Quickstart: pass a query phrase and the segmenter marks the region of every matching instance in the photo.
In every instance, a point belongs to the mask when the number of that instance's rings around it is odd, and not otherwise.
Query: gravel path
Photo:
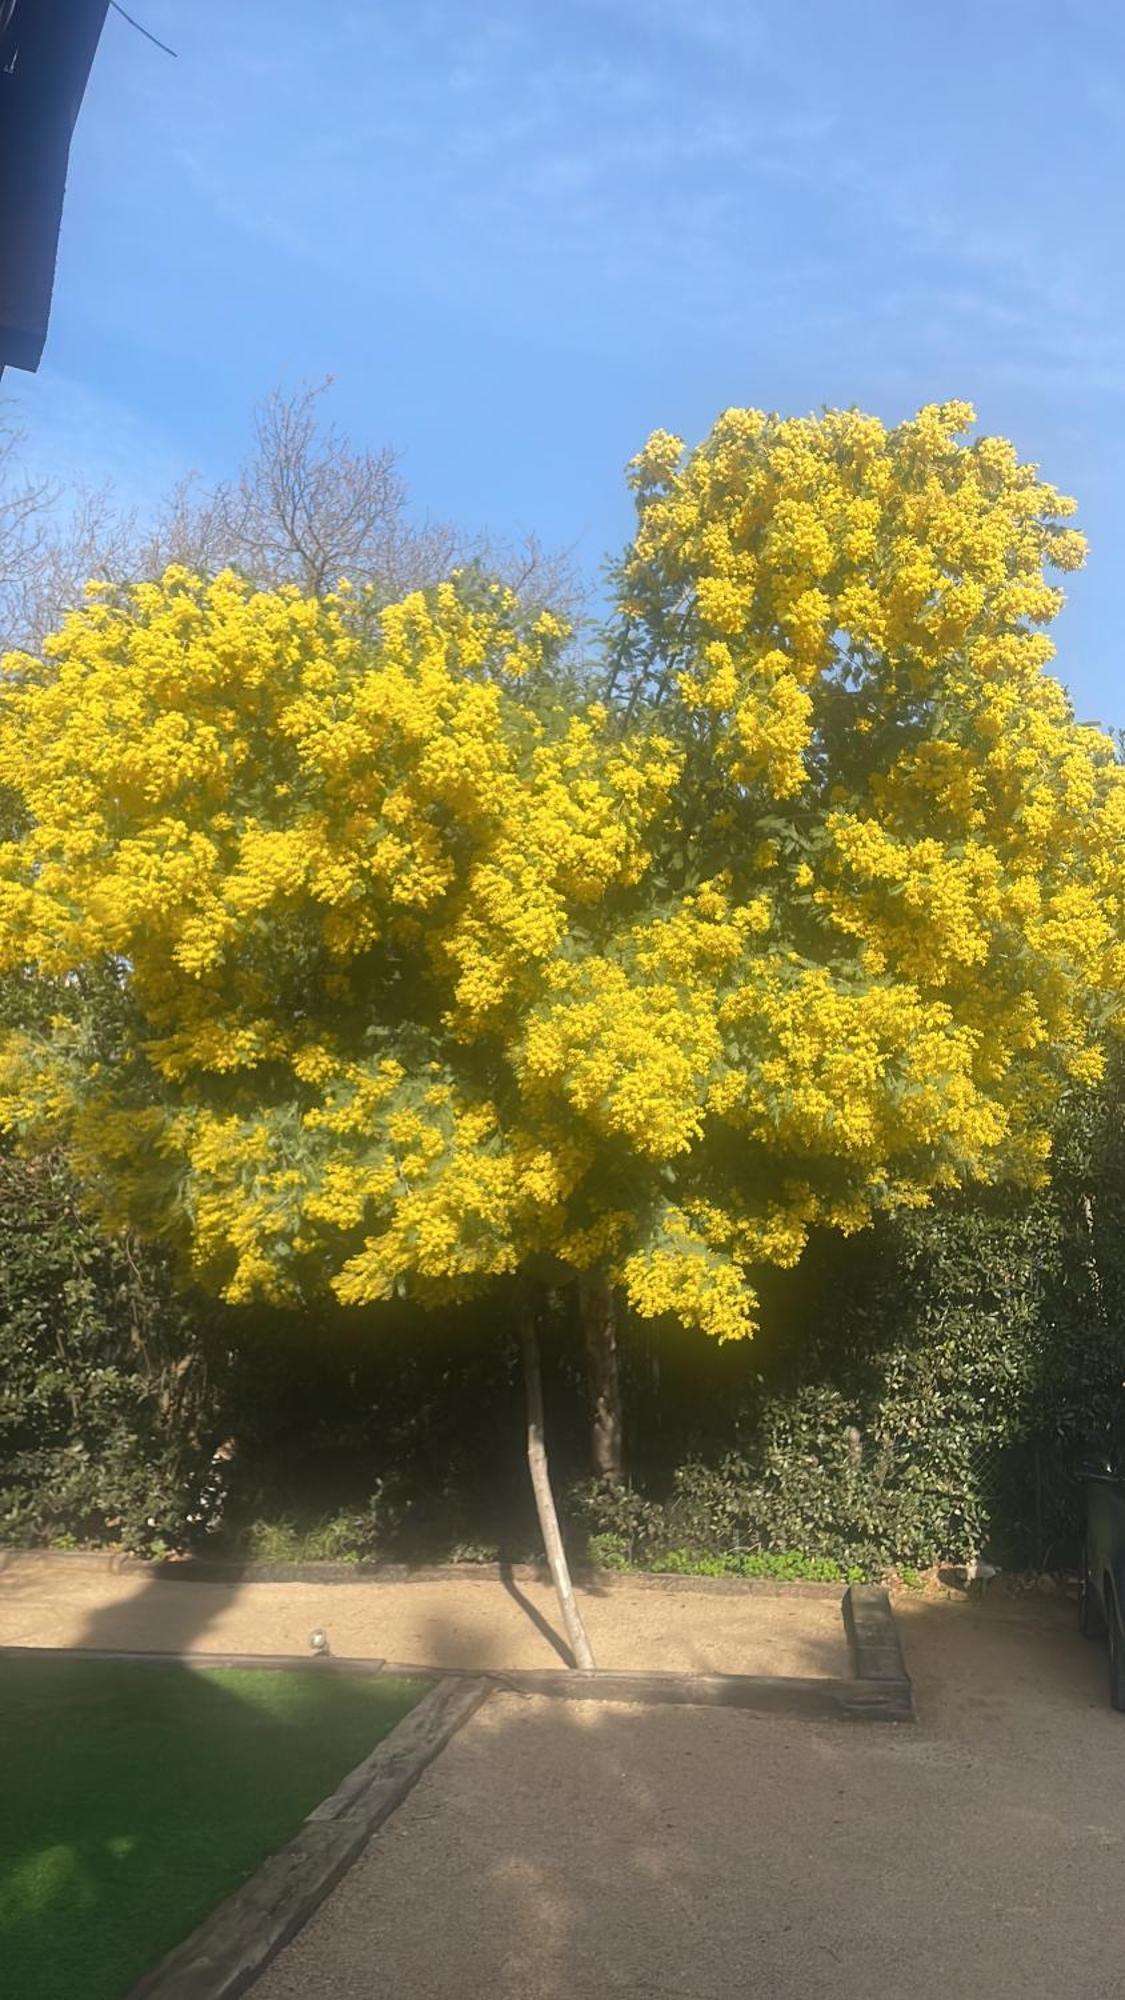
[[[721,1710],[597,1707],[495,1696],[449,1747],[317,1915],[252,1990],[257,2000],[468,2000],[726,2000],[742,1994],[770,2000],[998,2000],[1104,2000],[1125,1990],[1125,1719],[1107,1709],[1101,1658],[1075,1635],[1069,1606],[1039,1602],[905,1606],[901,1624],[922,1720],[915,1726],[790,1723]]]
[[[151,1579],[79,1560],[61,1565],[15,1555],[0,1562],[0,1644],[106,1649],[254,1653],[306,1653],[311,1631],[322,1628],[336,1656],[379,1657],[408,1664],[504,1669],[558,1666],[563,1648],[555,1599],[549,1586],[530,1582],[504,1584],[484,1577],[388,1582],[240,1582],[216,1584]],[[600,1667],[833,1676],[851,1673],[838,1597],[641,1589],[617,1583],[609,1590],[578,1593]]]

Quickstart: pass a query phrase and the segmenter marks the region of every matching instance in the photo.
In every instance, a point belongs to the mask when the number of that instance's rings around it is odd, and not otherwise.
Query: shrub
[[[1059,1135],[1053,1186],[1035,1197],[977,1197],[890,1219],[853,1239],[815,1238],[799,1267],[763,1288],[762,1330],[754,1340],[720,1347],[670,1327],[626,1323],[621,1342],[632,1484],[620,1489],[581,1480],[587,1442],[580,1337],[562,1297],[543,1331],[551,1460],[571,1488],[568,1515],[573,1552],[608,1568],[677,1566],[712,1573],[872,1576],[983,1556],[1016,1567],[1062,1566],[1074,1557],[1081,1496],[1074,1473],[1089,1449],[1120,1441],[1125,1317],[1125,1144],[1111,1094],[1075,1103]],[[495,1340],[491,1302],[439,1317],[396,1307],[267,1315],[177,1296],[161,1257],[123,1238],[98,1237],[58,1161],[0,1163],[0,1538],[18,1542],[112,1542],[143,1550],[196,1544],[265,1559],[534,1555],[537,1535],[517,1463],[523,1404],[513,1359]]]
[[[144,1551],[177,1547],[215,1521],[223,1493],[214,1454],[224,1435],[215,1356],[209,1349],[205,1308],[177,1297],[162,1259],[123,1234],[107,1241],[84,1215],[74,1184],[58,1159],[0,1160],[0,1540],[20,1542],[116,1543]]]
[[[1072,1559],[1081,1502],[1075,1473],[1091,1445],[1120,1429],[1122,1373],[1120,1216],[1114,1181],[1103,1156],[1102,1215],[1067,1176],[1066,1152],[1053,1190],[1034,1199],[965,1200],[883,1222],[845,1248],[817,1243],[787,1289],[777,1289],[757,1349],[715,1358],[702,1386],[677,1372],[678,1344],[672,1336],[662,1356],[660,1392],[680,1415],[676,1438],[638,1436],[633,1466],[646,1495],[586,1485],[574,1495],[574,1518],[596,1542],[611,1536],[619,1561],[666,1565],[672,1550],[697,1567],[712,1557],[736,1563],[789,1551],[869,1576],[985,1554],[1004,1563],[1039,1567]]]

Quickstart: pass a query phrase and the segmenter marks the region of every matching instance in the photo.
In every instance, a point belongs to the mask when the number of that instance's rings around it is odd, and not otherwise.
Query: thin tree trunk
[[[1095,1221],[1094,1197],[1087,1191],[1082,1200],[1082,1207],[1087,1239],[1087,1266],[1095,1308],[1099,1321],[1104,1322],[1105,1315],[1102,1283],[1097,1251],[1097,1235]]]
[[[523,1360],[528,1417],[527,1448],[530,1474],[544,1546],[576,1667],[587,1671],[594,1667],[594,1659],[573,1590],[552,1491],[544,1436],[543,1405],[539,1350],[533,1302],[529,1289],[521,1284],[517,1298],[517,1320]]]
[[[580,1312],[585,1340],[588,1390],[592,1431],[592,1454],[595,1473],[601,1478],[618,1485],[624,1482],[623,1424],[616,1333],[616,1318],[613,1291],[604,1270],[594,1269],[580,1274],[578,1287]]]

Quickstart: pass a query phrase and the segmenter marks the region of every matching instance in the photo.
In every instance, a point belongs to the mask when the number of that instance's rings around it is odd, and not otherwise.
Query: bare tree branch
[[[176,487],[142,551],[143,566],[152,573],[169,560],[184,562],[206,573],[228,565],[265,588],[290,583],[311,594],[323,594],[345,577],[356,587],[372,586],[393,596],[409,571],[408,589],[423,570],[431,581],[433,559],[444,551],[449,531],[414,530],[405,520],[406,495],[393,450],[355,451],[334,425],[321,422],[320,401],[331,379],[289,394],[276,388],[254,414],[254,450],[235,478],[208,490],[195,477]]]
[[[11,420],[4,406],[0,405],[0,594],[5,594],[18,583],[23,564],[37,553],[46,532],[46,519],[57,498],[57,487],[49,480],[34,480],[21,472],[19,455],[25,441],[24,433]]]
[[[332,384],[327,380],[289,393],[277,387],[255,412],[253,452],[234,480],[207,490],[195,475],[179,482],[142,550],[142,570],[154,574],[168,561],[182,562],[207,574],[227,564],[263,587],[289,583],[316,595],[333,589],[343,578],[385,603],[444,579],[455,568],[474,565],[510,584],[525,601],[577,617],[585,611],[586,595],[572,556],[547,552],[535,535],[514,546],[463,532],[447,520],[409,517],[406,490],[394,449],[358,450],[322,415],[322,400]]]
[[[134,516],[119,509],[110,489],[80,489],[68,499],[60,482],[25,478],[20,471],[21,434],[0,416],[0,646],[36,648],[69,608],[81,602],[87,578],[118,583],[159,574],[172,562],[209,576],[229,566],[263,588],[289,584],[309,594],[324,595],[345,578],[377,606],[441,581],[457,568],[473,567],[508,584],[530,609],[549,608],[575,623],[586,614],[588,595],[571,552],[549,552],[533,534],[514,545],[463,532],[448,520],[411,517],[396,452],[359,450],[322,414],[329,379],[291,392],[276,388],[255,411],[251,453],[233,478],[210,487],[195,473],[180,479],[143,533]]]
[[[134,573],[135,522],[119,510],[110,489],[79,486],[68,496],[61,481],[24,474],[19,461],[25,435],[0,411],[0,652],[18,648],[37,650],[45,634],[58,625],[67,610],[81,603],[86,583],[92,576],[119,582]]]

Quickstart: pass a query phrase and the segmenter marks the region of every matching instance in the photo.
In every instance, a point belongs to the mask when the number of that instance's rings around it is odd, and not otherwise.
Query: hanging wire
[[[131,15],[119,4],[119,0],[110,0],[110,4],[117,13],[133,28],[165,53],[172,57],[177,57],[178,53],[153,34]]]

